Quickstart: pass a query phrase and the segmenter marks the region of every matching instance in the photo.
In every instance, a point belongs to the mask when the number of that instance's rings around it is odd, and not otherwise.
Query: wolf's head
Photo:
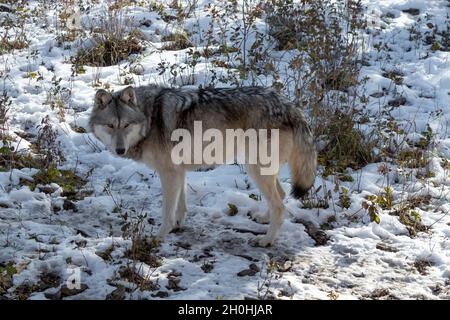
[[[134,146],[146,136],[148,131],[149,121],[140,106],[137,99],[135,90],[130,86],[119,92],[113,94],[101,89],[96,92],[94,108],[90,118],[89,124],[92,132],[112,153],[121,156],[126,155],[129,149]]]

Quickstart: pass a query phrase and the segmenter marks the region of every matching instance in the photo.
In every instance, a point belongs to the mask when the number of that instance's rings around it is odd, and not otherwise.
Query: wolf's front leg
[[[163,191],[163,199],[162,216],[163,220],[160,228],[157,234],[157,238],[162,241],[169,232],[174,228],[175,224],[175,211],[177,207],[180,196],[181,191],[184,184],[184,174],[176,170],[166,170],[161,172],[160,173],[160,178]]]
[[[187,211],[186,198],[186,194],[185,196],[186,190],[185,173],[183,173],[182,182],[178,203],[175,215],[175,219],[176,219],[175,223],[177,228],[181,228],[183,226],[185,219]]]

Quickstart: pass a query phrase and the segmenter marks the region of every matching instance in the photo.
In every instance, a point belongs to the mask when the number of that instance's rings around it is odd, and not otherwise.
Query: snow
[[[139,214],[146,214],[144,229],[146,235],[155,234],[161,221],[160,213],[162,200],[161,186],[156,172],[142,164],[112,156],[90,133],[76,133],[70,125],[86,128],[96,88],[91,85],[95,78],[117,90],[124,86],[119,77],[127,63],[101,68],[85,66],[86,72],[71,78],[71,65],[66,61],[76,50],[57,47],[53,34],[33,23],[26,24],[32,42],[30,48],[1,56],[0,61],[10,69],[9,78],[1,84],[12,98],[10,132],[25,131],[37,134],[36,126],[46,114],[57,130],[66,161],[62,168],[74,168],[82,176],[90,173],[86,187],[93,193],[76,202],[77,212],[63,209],[55,213],[53,207],[64,202],[61,191],[49,194],[20,185],[20,177],[29,181],[37,169],[23,169],[0,173],[0,267],[12,261],[15,265],[26,264],[25,268],[13,276],[13,285],[4,296],[14,298],[16,288],[24,283],[37,283],[43,272],[51,271],[62,278],[61,286],[77,270],[88,289],[67,299],[103,299],[114,290],[119,268],[133,264],[140,275],[159,285],[159,290],[168,292],[168,299],[242,299],[246,297],[263,297],[269,289],[274,297],[285,299],[355,299],[370,298],[375,289],[388,289],[389,297],[404,299],[448,299],[450,295],[450,193],[449,172],[441,166],[441,160],[450,158],[450,52],[431,51],[425,44],[410,42],[408,28],[427,13],[431,13],[433,23],[444,26],[449,9],[444,1],[433,0],[373,1],[365,0],[365,15],[376,23],[370,29],[368,54],[370,65],[362,69],[361,77],[368,77],[364,92],[369,95],[382,91],[386,94],[380,98],[370,97],[367,108],[376,122],[381,107],[399,93],[408,99],[406,105],[398,107],[391,113],[404,128],[412,128],[407,139],[418,143],[429,125],[437,137],[430,166],[435,175],[426,181],[411,183],[408,190],[403,190],[401,182],[410,179],[394,169],[389,173],[390,181],[399,180],[393,185],[395,197],[405,197],[430,194],[435,202],[425,210],[417,208],[424,224],[433,226],[429,233],[419,232],[416,237],[410,237],[406,226],[384,211],[380,213],[380,224],[371,221],[361,205],[367,195],[382,193],[387,179],[377,170],[382,163],[370,164],[359,170],[350,172],[353,182],[341,182],[349,191],[351,205],[348,210],[338,206],[339,193],[334,191],[334,177],[317,177],[315,188],[322,187],[317,197],[325,197],[326,190],[332,190],[330,208],[304,209],[300,202],[288,196],[285,201],[287,212],[283,227],[275,245],[269,248],[255,248],[248,243],[256,234],[265,232],[267,227],[252,220],[248,213],[263,213],[267,207],[265,201],[256,201],[248,196],[261,194],[239,165],[226,165],[213,170],[188,173],[188,214],[183,232],[171,233],[157,251],[162,266],[153,267],[143,263],[134,264],[127,254],[132,241],[123,237],[123,212],[136,221]],[[186,57],[186,50],[158,52],[160,36],[155,34],[156,28],[164,35],[170,26],[146,8],[132,7],[126,12],[136,23],[144,18],[152,21],[151,27],[140,27],[151,44],[137,60],[144,70],[142,75],[131,74],[136,84],[163,83],[170,79],[170,73],[160,74],[156,66],[162,61],[178,63]],[[73,90],[64,122],[59,122],[56,112],[45,104],[53,75],[62,78],[61,86]],[[325,231],[330,239],[325,245],[318,246],[298,219],[311,222],[316,228],[328,222],[334,217],[333,228]],[[141,290],[131,284],[132,291],[126,294],[126,299],[159,299],[153,291]],[[400,86],[381,75],[388,70],[402,70],[404,80]],[[208,64],[201,62],[196,68],[198,85],[208,81]],[[379,53],[372,46],[380,41],[388,43],[390,60],[379,59],[386,51]],[[173,271],[180,273],[179,291],[166,288]],[[101,0],[90,16],[82,15],[81,24],[92,23],[94,15],[102,13]],[[290,187],[288,169],[283,167],[280,182],[288,195]],[[254,262],[261,271],[252,276],[236,276],[241,271],[248,268]],[[271,259],[282,264],[289,260],[292,266],[286,270],[267,268]],[[29,299],[46,299],[45,293],[55,293],[56,287],[32,293]],[[420,274],[414,264],[418,261],[430,262],[425,274]],[[31,72],[40,72],[45,79],[38,82],[26,76]],[[207,26],[208,19],[200,9],[196,14],[203,27]],[[238,215],[228,216],[228,202],[238,207]],[[112,249],[111,260],[105,260],[96,253]],[[415,17],[401,10],[420,8],[420,15]],[[46,14],[51,29],[56,12]],[[207,274],[201,267],[210,262],[213,267]],[[389,11],[395,18],[380,20]],[[19,148],[27,148],[30,144],[24,139]],[[29,58],[32,50],[38,50],[37,57]],[[260,285],[271,278],[270,288]],[[260,20],[258,26],[262,31],[265,25]],[[291,296],[282,296],[279,292],[288,292]],[[192,19],[186,23],[191,26],[196,22]]]

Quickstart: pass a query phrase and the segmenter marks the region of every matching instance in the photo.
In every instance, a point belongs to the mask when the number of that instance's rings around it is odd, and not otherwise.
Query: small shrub
[[[362,202],[362,207],[368,212],[370,219],[371,222],[375,222],[378,224],[380,223],[379,210],[377,204],[377,197],[374,195],[370,195],[372,196],[369,196],[367,201]]]
[[[162,50],[170,50],[170,51],[186,49],[187,48],[192,47],[192,45],[190,41],[186,32],[176,31],[178,32],[172,33],[170,34],[162,37],[161,40],[169,43],[167,43],[162,46]]]
[[[17,272],[17,270],[11,262],[5,265],[0,264],[0,296],[8,292],[6,291],[13,286],[13,277]]]
[[[113,3],[109,6],[108,10],[110,11],[119,10],[126,7],[127,6],[129,6],[133,4],[133,1],[129,0],[115,0],[110,2],[112,2]]]
[[[410,210],[412,211],[403,211],[399,212],[399,221],[406,226],[407,229],[411,237],[415,237],[416,236],[418,232],[427,232],[429,228],[422,223],[422,219],[418,212],[414,210]]]
[[[424,153],[424,151],[416,148],[415,148],[411,150],[404,150],[399,152],[397,158],[397,160],[400,166],[408,168],[413,169],[423,168],[427,166],[429,160]]]
[[[307,0],[296,3],[292,0],[272,0],[266,4],[267,22],[269,26],[269,34],[277,40],[279,50],[289,50],[296,49],[302,53],[292,60],[290,67],[292,70],[301,69],[304,76],[300,82],[308,85],[305,91],[299,88],[295,95],[307,95],[300,100],[306,100],[313,109],[315,115],[319,115],[324,108],[322,100],[329,90],[345,91],[350,87],[359,83],[358,76],[361,63],[359,42],[360,32],[365,26],[362,13],[361,1],[321,1]]]
[[[130,54],[137,54],[143,51],[143,48],[140,43],[139,39],[133,36],[130,36],[126,38],[108,38],[105,36],[98,35],[93,38],[94,46],[89,49],[80,49],[78,52],[76,57],[72,62],[78,65],[84,65],[101,67],[114,65],[123,60],[127,59]]]
[[[42,119],[40,124],[38,127],[38,134],[36,142],[36,152],[41,156],[43,163],[43,167],[48,169],[52,167],[56,164],[60,164],[64,159],[61,149],[60,143],[57,139],[58,135],[57,131],[52,126],[49,116],[47,116]]]
[[[331,189],[327,191],[327,190],[321,186],[320,185],[317,189],[313,190],[307,195],[305,195],[303,199],[301,199],[302,208],[305,209],[321,208],[325,209],[329,208],[330,204],[329,204],[332,199]],[[319,193],[323,188],[323,197],[319,195]]]
[[[145,212],[136,212],[136,208],[127,209],[122,206],[114,197],[111,191],[111,185],[106,185],[105,190],[112,198],[116,206],[114,210],[120,213],[120,217],[122,220],[122,226],[121,228],[123,239],[131,239],[131,247],[125,254],[125,256],[131,259],[134,265],[137,262],[143,262],[152,267],[159,267],[161,264],[161,260],[156,254],[159,247],[159,241],[154,238],[146,237],[144,231],[147,215]]]
[[[230,216],[234,216],[238,213],[238,209],[236,205],[232,203],[228,203],[228,209],[227,214]]]
[[[424,196],[416,196],[410,197],[399,204],[390,214],[399,217],[400,222],[405,225],[411,237],[416,236],[418,232],[427,232],[429,229],[429,227],[423,224],[422,219],[417,209],[418,208],[425,207],[431,203],[431,195],[426,195]]]
[[[42,167],[42,161],[28,152],[23,150],[19,151],[14,150],[14,148],[9,140],[3,140],[1,144],[0,151],[0,171],[10,171],[13,169],[34,168],[38,168]]]
[[[341,192],[339,196],[339,206],[346,209],[350,208],[351,204],[351,198],[350,198],[348,189],[344,187],[342,187],[341,190]]]
[[[432,266],[432,262],[427,260],[421,259],[414,261],[413,265],[421,275],[427,275],[428,273],[427,269]]]
[[[57,32],[56,40],[59,46],[61,46],[67,42],[73,42],[83,34],[83,31],[81,25],[81,15],[79,11],[77,11],[73,1],[69,3],[62,3],[57,6],[58,17]]]
[[[46,104],[50,105],[51,109],[57,111],[57,116],[62,123],[65,119],[65,109],[71,95],[71,90],[68,88],[61,85],[62,77],[58,78],[55,76],[53,76],[52,81],[52,87],[48,90],[47,94],[47,98],[45,102]]]
[[[404,77],[404,73],[399,70],[397,70],[393,69],[395,70],[385,71],[382,75],[382,76],[391,80],[397,85],[401,85],[403,83]]]
[[[63,190],[61,196],[65,197],[69,200],[78,200],[82,199],[87,195],[79,192],[82,187],[87,183],[86,179],[79,176],[72,170],[61,170],[57,168],[55,164],[54,164],[48,168],[41,168],[37,173],[32,176],[33,180],[31,181],[21,179],[21,185],[27,185],[33,192],[38,186],[41,192],[50,193],[54,191],[52,188],[48,189],[44,187],[53,183],[59,185]]]
[[[367,164],[375,160],[375,156],[373,150],[376,145],[376,141],[370,137],[365,137],[361,131],[355,128],[355,124],[354,115],[337,110],[329,120],[328,126],[325,130],[325,136],[328,141],[324,149],[320,151],[319,162],[327,167],[332,168],[334,172],[343,172],[348,166],[354,169],[358,169]]]
[[[0,37],[0,54],[9,53],[14,50],[19,50],[27,48],[29,45],[29,40],[27,36],[25,25],[26,22],[29,17],[29,9],[26,5],[26,1],[20,0],[15,5],[13,8],[14,14],[14,18],[12,18],[8,15],[4,16],[0,24],[0,28],[4,29]]]
[[[154,291],[160,289],[159,285],[155,283],[149,279],[140,275],[135,269],[135,265],[130,265],[128,266],[122,266],[119,270],[119,275],[124,279],[130,283],[134,284],[138,288],[143,291]]]
[[[78,51],[75,57],[71,59],[73,64],[80,65],[86,65],[100,67],[115,65],[121,61],[126,59],[132,54],[137,54],[143,52],[142,39],[142,33],[137,29],[131,28],[130,21],[123,17],[120,10],[109,10],[105,18],[100,21],[100,26],[92,30],[91,45],[87,48],[83,48]]]
[[[389,186],[385,188],[383,193],[381,195],[377,196],[377,204],[383,209],[391,209],[393,206],[394,197],[393,195],[393,191],[392,187],[389,187]]]
[[[159,244],[156,240],[143,238],[144,237],[133,237],[131,249],[127,251],[126,256],[130,258],[134,261],[138,261],[143,262],[152,267],[157,267],[161,266],[161,262],[160,258],[156,255],[157,249],[158,251]]]
[[[6,91],[4,91],[0,96],[0,140],[4,140],[6,138],[7,132],[8,113],[12,102]]]
[[[28,41],[25,36],[24,34],[19,34],[12,38],[7,34],[5,33],[0,41],[0,54],[8,53],[14,50],[19,50],[24,49],[28,47]]]

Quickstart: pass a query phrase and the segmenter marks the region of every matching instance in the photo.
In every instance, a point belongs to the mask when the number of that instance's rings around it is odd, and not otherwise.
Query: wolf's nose
[[[116,148],[116,153],[119,155],[123,155],[125,153],[125,149],[123,148]]]

